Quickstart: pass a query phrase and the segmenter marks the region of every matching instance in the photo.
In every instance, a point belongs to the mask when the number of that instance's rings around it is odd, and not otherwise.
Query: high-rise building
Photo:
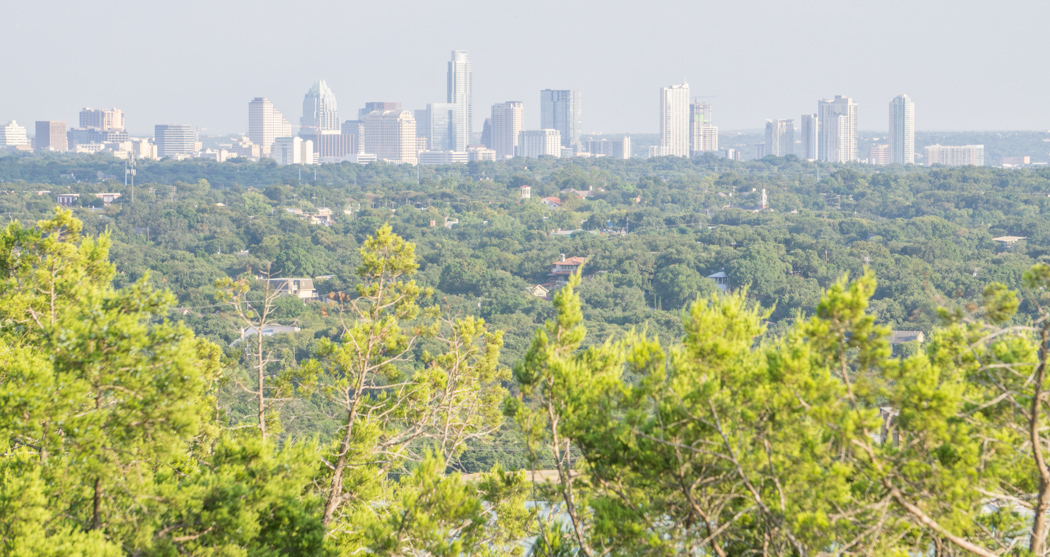
[[[894,98],[889,105],[889,146],[891,154],[891,162],[898,164],[913,164],[915,156],[914,135],[915,137],[914,103],[905,93]]]
[[[155,125],[155,142],[158,153],[158,158],[173,157],[180,155],[191,155],[196,151],[197,137],[196,129],[189,125],[169,125]]]
[[[718,151],[717,126],[713,126],[711,104],[697,100],[689,106],[690,149],[692,153]]]
[[[92,129],[106,131],[125,131],[125,124],[123,112],[119,109],[115,108],[109,109],[93,109],[89,107],[85,107],[80,111],[79,120],[80,128]]]
[[[581,126],[581,92],[572,90],[552,90],[548,89],[540,91],[540,106],[541,110],[540,127],[544,129],[556,129],[561,133],[562,146],[567,147],[577,146],[580,140]]]
[[[402,103],[398,102],[382,101],[375,101],[371,102],[366,102],[364,108],[358,109],[358,119],[363,120],[365,116],[374,111],[402,110]]]
[[[314,152],[314,147],[311,140],[304,140],[300,137],[282,137],[276,139],[273,145],[270,156],[276,161],[278,165],[301,164],[316,164]]]
[[[386,111],[374,111],[365,116],[364,123],[364,152],[376,155],[377,159],[398,164],[417,164],[417,141],[416,122],[411,112],[407,110],[388,110]]]
[[[559,157],[561,153],[561,144],[560,131],[553,129],[542,129],[538,130],[523,130],[519,133],[518,144],[518,155],[524,158],[537,158],[541,156],[548,156]]]
[[[427,109],[414,111],[419,136],[428,139],[428,148],[432,151],[450,151],[465,152],[467,143],[464,131],[459,125],[463,122],[457,117],[458,107],[452,103],[433,103],[427,105]]]
[[[766,120],[765,134],[766,154],[777,156],[783,156],[794,154],[794,124],[792,119],[786,120]]]
[[[491,126],[490,135],[491,148],[496,152],[497,160],[512,158],[517,154],[516,149],[519,145],[520,133],[523,129],[523,103],[518,100],[495,104],[492,108],[490,122]]]
[[[38,151],[67,151],[68,149],[66,122],[62,121],[37,121],[35,125],[35,149]]]
[[[690,140],[689,87],[687,83],[661,88],[661,122],[660,120],[661,140],[659,153],[663,156],[673,156],[688,157],[690,153]]]
[[[250,101],[248,107],[249,114],[248,131],[248,137],[254,144],[259,146],[262,157],[268,156],[276,138],[283,137],[291,137],[291,124],[274,106],[266,97],[258,97]]]
[[[875,144],[871,146],[868,159],[868,163],[874,165],[887,165],[892,162],[890,145],[886,144]]]
[[[458,125],[464,130],[464,148],[473,132],[472,107],[472,81],[471,66],[468,55],[468,51],[455,49],[452,53],[452,60],[448,63],[447,82],[447,102],[458,105],[460,111],[458,117],[460,121]]]
[[[364,154],[364,122],[362,118],[357,120],[348,120],[343,123],[341,127],[341,131],[342,135],[352,137],[354,148],[354,153],[360,154]]]
[[[806,114],[801,116],[801,151],[799,154],[801,158],[811,161],[816,161],[818,154],[818,142],[819,120],[817,114]]]
[[[626,136],[622,138],[610,140],[604,139],[599,141],[593,140],[588,142],[588,151],[595,156],[599,155],[615,159],[629,159],[631,156],[631,144],[630,137]]]
[[[926,164],[929,166],[937,165],[954,166],[984,166],[984,145],[946,146],[936,144],[925,147],[926,157]]]
[[[28,148],[30,144],[25,127],[18,124],[16,121],[12,120],[7,124],[0,127],[0,148]]]
[[[825,99],[818,101],[818,158],[823,161],[830,162],[853,162],[859,160],[858,151],[858,105],[851,99],[837,94],[833,100]]]
[[[300,120],[300,131],[307,129],[318,131],[326,131],[339,130],[340,126],[335,95],[323,79],[318,79],[305,95],[303,103],[303,114]]]

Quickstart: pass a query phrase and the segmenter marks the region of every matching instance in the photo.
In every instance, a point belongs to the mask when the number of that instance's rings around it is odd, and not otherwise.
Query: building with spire
[[[300,131],[311,130],[317,132],[332,131],[339,132],[341,125],[339,120],[335,95],[323,79],[318,79],[305,95],[303,103],[303,114],[300,120]]]
[[[458,106],[459,112],[457,129],[464,129],[462,146],[457,138],[457,151],[465,151],[466,145],[470,143],[469,138],[473,132],[472,107],[472,79],[471,66],[467,50],[454,50],[452,54],[452,60],[448,63],[447,82],[447,102]]]

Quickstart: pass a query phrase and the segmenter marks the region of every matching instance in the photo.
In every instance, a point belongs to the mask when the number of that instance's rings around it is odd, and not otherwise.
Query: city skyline
[[[488,106],[512,98],[526,101],[526,129],[539,128],[539,109],[531,107],[538,91],[549,88],[579,90],[586,96],[585,133],[658,133],[650,103],[653,88],[689,77],[695,95],[712,97],[722,130],[758,129],[767,117],[812,112],[812,100],[842,93],[852,96],[864,108],[859,125],[863,130],[885,130],[888,120],[886,101],[904,90],[922,106],[921,130],[1050,129],[1050,108],[1041,103],[1050,78],[1031,69],[1038,46],[1038,23],[1050,14],[1050,4],[1025,4],[1025,19],[1007,6],[990,11],[975,2],[958,2],[946,11],[938,1],[919,5],[893,1],[885,10],[850,4],[831,9],[818,2],[802,5],[765,2],[744,6],[673,2],[657,11],[617,4],[543,2],[497,21],[494,7],[468,0],[453,7],[424,4],[402,12],[404,23],[394,30],[359,24],[353,33],[312,33],[308,57],[292,50],[248,56],[237,45],[256,41],[255,30],[268,27],[277,10],[287,29],[314,29],[318,12],[329,21],[354,21],[357,4],[325,2],[311,10],[288,10],[276,3],[261,1],[251,11],[232,4],[189,3],[172,10],[150,6],[127,11],[112,3],[78,4],[61,2],[58,11],[38,3],[13,3],[5,13],[14,21],[48,21],[50,41],[37,42],[29,25],[9,29],[9,44],[37,44],[35,49],[10,59],[4,74],[9,87],[0,92],[0,121],[66,121],[72,127],[82,106],[121,107],[127,115],[127,130],[134,134],[148,133],[157,122],[184,122],[200,127],[203,136],[245,132],[244,102],[264,95],[296,124],[303,93],[315,78],[324,76],[344,107],[357,107],[373,99],[395,99],[414,110],[445,99],[447,65],[451,49],[469,50],[473,74],[474,133]],[[97,17],[104,12],[119,32],[91,38],[99,51],[120,53],[113,68],[134,68],[134,73],[100,72],[79,53],[81,23]],[[1012,29],[986,41],[969,56],[942,59],[934,66],[923,63],[929,53],[986,29]],[[535,63],[536,51],[525,47],[535,27],[567,40],[541,64]],[[1001,77],[963,88],[947,77],[972,73],[993,67]],[[556,56],[621,34],[632,40],[607,42],[604,49],[586,57]],[[769,42],[785,28],[792,30],[789,48],[772,50]],[[974,112],[994,98],[1012,99],[1002,110]],[[689,31],[699,22],[719,23],[699,36]],[[865,20],[865,34],[858,34],[845,22]]]

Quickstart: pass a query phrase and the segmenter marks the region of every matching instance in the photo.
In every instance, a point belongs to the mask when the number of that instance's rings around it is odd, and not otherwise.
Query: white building
[[[248,133],[247,138],[260,147],[260,156],[265,157],[269,155],[276,138],[292,136],[290,122],[276,109],[271,101],[264,97],[258,97],[249,102],[248,109],[249,114]]]
[[[300,120],[300,128],[315,131],[315,132],[333,130],[337,131],[341,129],[339,120],[335,95],[323,79],[318,79],[308,91],[304,97],[303,106],[303,114]]]
[[[598,141],[592,140],[587,143],[588,150],[592,156],[603,156],[608,158],[621,159],[627,159],[631,158],[631,141],[629,136],[624,136],[623,138],[610,140],[604,139]]]
[[[155,140],[158,158],[185,156],[192,156],[197,150],[197,130],[191,125],[173,125],[155,125]]]
[[[364,123],[364,152],[376,155],[377,159],[397,164],[417,164],[417,143],[416,122],[410,110],[390,110],[380,111],[376,110],[365,116]]]
[[[472,77],[471,66],[467,50],[454,50],[452,54],[452,58],[448,64],[447,79],[447,102],[454,104],[459,108],[457,129],[464,130],[462,147],[457,143],[456,150],[463,151],[469,142],[469,138],[473,131],[472,108]]]
[[[490,122],[490,148],[495,151],[497,160],[514,157],[517,153],[520,134],[524,128],[523,105],[522,101],[509,101],[502,103],[498,103],[492,106]]]
[[[817,114],[806,114],[801,116],[801,150],[799,154],[800,158],[811,161],[815,161],[818,156],[818,150],[819,120]]]
[[[311,140],[304,140],[297,136],[295,137],[284,137],[276,139],[272,148],[270,155],[279,165],[300,164],[315,164],[313,145]]]
[[[579,145],[581,129],[581,92],[572,90],[552,90],[548,89],[540,91],[540,128],[545,129],[556,129],[561,133],[562,147],[573,147]]]
[[[418,163],[422,165],[441,165],[459,163],[465,163],[469,162],[469,156],[467,152],[463,151],[425,151],[418,152]]]
[[[472,146],[468,146],[467,151],[469,162],[482,161],[497,161],[496,151],[483,146],[473,145]]]
[[[673,156],[688,157],[690,153],[690,109],[689,88],[688,83],[661,88],[660,127],[661,133],[660,156]]]
[[[518,144],[518,156],[525,158],[537,158],[541,156],[547,156],[560,157],[561,151],[561,139],[559,130],[549,129],[542,129],[538,130],[524,130],[519,133]]]
[[[832,100],[825,99],[818,101],[818,159],[827,162],[853,162],[859,160],[858,147],[858,105],[850,98],[838,95]]]
[[[0,127],[0,147],[7,148],[30,147],[30,142],[27,135],[26,128],[18,124],[13,120],[7,124]]]
[[[718,150],[718,128],[712,122],[712,105],[709,103],[697,101],[690,105],[689,113],[690,119],[690,148],[693,155],[699,153]]]
[[[93,109],[89,107],[84,107],[79,114],[79,118],[80,128],[101,130],[104,131],[125,131],[125,121],[123,112],[119,109],[115,108],[109,109]]]
[[[765,134],[766,154],[770,154],[776,156],[785,156],[790,154],[794,154],[794,124],[792,119],[786,120],[766,120]]]
[[[913,164],[915,157],[914,135],[915,137],[914,103],[905,93],[894,98],[889,105],[889,145],[892,162],[896,164]]]
[[[523,200],[531,198],[531,185],[521,185],[520,188],[520,198]]]
[[[937,165],[954,166],[984,166],[984,145],[944,146],[938,144],[925,147],[926,159],[926,164],[929,166]]]

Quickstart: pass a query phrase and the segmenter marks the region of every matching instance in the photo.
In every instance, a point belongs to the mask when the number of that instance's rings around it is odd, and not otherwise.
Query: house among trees
[[[561,208],[562,204],[561,198],[553,197],[543,197],[542,202],[549,208],[554,209]]]
[[[266,280],[270,283],[270,285],[278,294],[295,296],[303,300],[312,300],[317,299],[317,294],[311,278],[271,278]]]
[[[921,344],[925,341],[925,336],[923,332],[919,331],[899,331],[895,330],[891,332],[890,341],[890,345],[904,344],[912,342],[917,342]]]
[[[64,206],[71,206],[80,198],[80,194],[71,194],[57,194],[57,200],[58,204]]]
[[[107,206],[123,195],[120,193],[96,193],[94,196],[102,200],[104,206]]]
[[[532,286],[529,290],[530,294],[541,299],[548,300],[551,298],[552,290],[554,287],[553,283],[548,282],[548,283],[539,284]]]
[[[565,258],[565,254],[561,254],[559,260],[552,263],[552,269],[548,276],[558,286],[564,285],[567,281],[569,276],[574,273],[585,263],[586,259],[582,257],[575,257]]]
[[[1002,236],[993,238],[993,241],[997,242],[1005,248],[1010,250],[1018,241],[1027,239],[1027,237],[1021,236]]]
[[[724,271],[720,271],[708,276],[707,278],[713,280],[721,292],[725,293],[728,288],[728,275]]]

